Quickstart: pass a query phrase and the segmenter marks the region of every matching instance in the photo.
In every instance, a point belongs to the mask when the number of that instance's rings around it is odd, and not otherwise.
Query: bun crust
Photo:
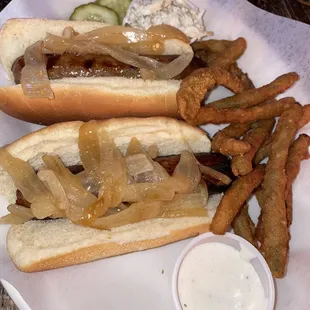
[[[22,225],[12,226],[9,231],[7,238],[7,243],[8,251],[18,269],[25,272],[34,272],[64,267],[89,262],[100,259],[158,247],[194,236],[209,231],[210,218],[206,218],[166,219],[157,219],[136,224],[128,225],[127,230],[122,232],[110,232],[115,235],[126,234],[128,237],[125,242],[117,242],[109,241],[109,234],[106,232],[90,228],[81,227],[77,233],[82,237],[87,235],[87,230],[93,230],[93,238],[96,242],[75,241],[70,241],[72,246],[68,247],[62,240],[62,232],[67,231],[72,234],[75,230],[68,221],[56,220],[52,223],[57,229],[50,235],[49,222],[43,223],[39,223],[39,221],[28,222]],[[51,236],[54,244],[52,248],[46,250],[44,246],[44,242],[38,241],[37,238],[42,233]],[[136,240],[130,234],[138,230],[142,237],[141,240]],[[149,230],[161,229],[160,235],[155,231],[152,233],[148,233]],[[103,234],[107,235],[99,241],[98,237]],[[27,229],[31,225],[31,232]],[[27,241],[31,238],[32,242]]]
[[[74,225],[69,220],[31,221],[21,225],[11,226],[7,238],[8,251],[15,265],[22,271],[31,272],[56,268],[78,264],[103,258],[156,247],[193,236],[207,231],[213,214],[211,210],[206,218],[192,217],[173,219],[154,219],[120,227],[109,231],[105,231]],[[159,151],[159,156],[178,154],[183,150],[190,150],[195,153],[210,151],[210,141],[202,130],[188,125],[184,122],[169,118],[161,117],[152,117],[148,118],[118,118],[97,122],[102,127],[113,137],[118,148],[124,154],[132,137],[136,137],[146,149],[155,143]],[[42,156],[47,153],[58,155],[66,166],[81,164],[77,145],[79,129],[83,122],[68,122],[53,125],[27,135],[7,146],[6,150],[16,157],[29,162],[37,170],[42,164]],[[10,203],[14,203],[16,199],[16,189],[9,175],[0,168],[0,193],[6,197]],[[210,197],[208,204],[212,205],[211,209],[218,205],[220,195]]]
[[[177,107],[176,98],[176,93],[179,88],[180,82],[175,80],[165,81],[146,81],[139,79],[130,79],[118,77],[99,78],[75,78],[50,81],[55,95],[55,99],[40,98],[38,99],[31,99],[25,96],[20,85],[9,86],[0,88],[0,109],[5,113],[15,118],[34,123],[49,125],[60,122],[73,121],[79,120],[86,121],[93,119],[104,119],[114,117],[136,116],[134,117],[164,116],[180,118]]]

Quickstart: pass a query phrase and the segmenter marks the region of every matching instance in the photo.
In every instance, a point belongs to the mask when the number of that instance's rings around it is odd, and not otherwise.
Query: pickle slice
[[[118,14],[119,18],[119,23],[122,24],[123,19],[125,16],[127,12],[129,6],[131,2],[131,0],[97,0],[96,3],[102,6],[108,7],[109,8],[113,10]]]
[[[76,8],[70,17],[70,20],[79,21],[91,21],[102,22],[113,25],[118,25],[119,23],[119,18],[116,12],[110,8],[93,3],[89,3],[80,6]]]

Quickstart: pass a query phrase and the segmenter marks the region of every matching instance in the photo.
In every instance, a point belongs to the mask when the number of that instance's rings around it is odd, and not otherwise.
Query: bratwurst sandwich
[[[141,119],[123,118],[100,121],[60,123],[27,135],[0,150],[0,190],[10,204],[8,208],[9,214],[0,219],[0,223],[12,224],[7,237],[7,249],[15,265],[22,271],[31,272],[68,266],[135,251],[149,249],[187,238],[207,231],[217,205],[221,197],[218,193],[230,183],[230,178],[222,172],[229,171],[229,160],[223,155],[209,153],[210,141],[204,132],[174,119],[159,117]],[[209,190],[213,187],[219,189],[213,196]]]
[[[36,123],[47,124],[64,121],[100,119],[112,117],[131,116],[163,116],[178,117],[176,95],[182,79],[198,68],[205,67],[206,63],[194,55],[187,36],[176,28],[166,25],[154,26],[144,30],[121,26],[110,26],[106,24],[94,22],[29,19],[10,19],[3,25],[0,35],[0,59],[6,72],[15,85],[0,88],[0,108],[6,113],[16,118]]]

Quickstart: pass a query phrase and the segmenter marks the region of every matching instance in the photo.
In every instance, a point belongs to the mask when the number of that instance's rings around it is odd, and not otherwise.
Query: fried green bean
[[[292,86],[299,78],[298,73],[292,72],[280,76],[270,83],[261,87],[247,90],[239,94],[212,102],[208,106],[218,109],[239,108],[249,108],[259,104],[267,100],[275,98],[278,95],[282,93]]]

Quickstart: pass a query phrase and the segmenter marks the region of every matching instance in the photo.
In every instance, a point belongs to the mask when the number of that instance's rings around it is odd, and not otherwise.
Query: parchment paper
[[[8,281],[16,287],[33,310],[40,309],[48,310],[81,309],[173,309],[171,286],[171,277],[174,264],[181,251],[189,241],[184,241],[157,249],[116,257],[78,266],[33,274],[20,273],[12,264],[5,248],[6,227],[0,226],[0,278]],[[250,75],[256,86],[264,85],[279,75],[289,71],[297,71],[301,78],[295,87],[288,91],[285,95],[294,97],[303,104],[309,103],[310,83],[309,77],[310,73],[310,27],[304,24],[276,16],[261,10],[242,0],[219,0],[202,1],[191,1],[206,9],[205,22],[208,30],[214,31],[214,38],[234,39],[240,36],[245,37],[248,43],[247,51],[240,61],[240,66]],[[302,163],[300,174],[294,184],[294,221],[291,228],[290,259],[287,276],[276,283],[278,292],[276,309],[287,310],[295,309],[302,310],[310,309],[309,289],[310,285],[310,176],[310,161]],[[41,17],[59,19],[67,19],[74,7],[88,1],[82,0],[13,0],[0,14],[0,24],[13,17]],[[6,144],[27,133],[40,127],[15,120],[0,113],[0,145]],[[0,216],[6,213],[6,200],[0,198]],[[0,76],[1,85],[8,83],[2,70]],[[251,201],[253,213],[257,213],[255,202]],[[208,126],[207,130],[214,134],[215,126]],[[310,135],[310,127],[308,126],[302,130]],[[223,96],[220,91],[213,96]]]

